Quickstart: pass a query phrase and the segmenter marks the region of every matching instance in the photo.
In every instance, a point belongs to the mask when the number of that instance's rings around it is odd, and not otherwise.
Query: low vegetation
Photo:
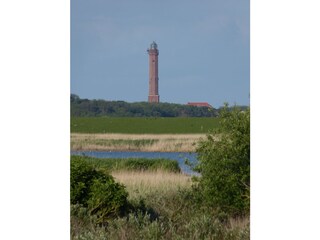
[[[190,134],[199,133],[206,134],[211,129],[218,127],[219,119],[217,118],[188,118],[184,117],[178,118],[145,118],[123,117],[71,117],[71,133],[114,133],[137,134],[185,134],[192,133]]]
[[[162,171],[175,173],[179,173],[180,169],[177,161],[173,160],[165,159],[155,159],[133,158],[116,159],[108,158],[96,158],[85,156],[71,156],[71,161],[76,160],[80,160],[84,161],[89,164],[96,169],[103,171],[111,172],[118,171],[147,171],[151,172]]]
[[[196,149],[196,144],[200,139],[205,137],[205,134],[93,134],[75,133],[71,133],[71,150],[76,151],[133,151],[156,152],[194,152]]]
[[[179,174],[175,172],[166,171],[162,170],[152,171],[131,171],[123,170],[121,171],[112,172],[112,176],[119,182],[125,185],[127,190],[129,194],[129,199],[132,200],[144,199],[148,196],[165,195],[169,193],[173,194],[178,190],[191,189],[192,181],[191,177],[185,174]]]

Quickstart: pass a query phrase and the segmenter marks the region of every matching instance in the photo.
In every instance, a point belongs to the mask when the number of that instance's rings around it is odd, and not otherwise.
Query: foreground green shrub
[[[128,194],[125,190],[124,186],[114,182],[113,178],[108,176],[102,178],[94,179],[92,184],[90,190],[89,198],[87,202],[88,204],[88,209],[90,209],[90,214],[98,216],[98,222],[105,222],[108,218],[116,216],[119,214],[123,214],[126,209],[128,205],[127,202],[127,198]]]
[[[109,218],[119,215],[125,211],[127,207],[127,198],[128,194],[126,191],[124,186],[115,182],[114,178],[110,175],[96,170],[82,158],[80,157],[71,159],[71,176],[70,181],[71,197],[70,195],[71,204],[79,204],[88,209],[90,215],[95,215],[97,218],[97,223],[105,222]]]
[[[206,139],[200,142],[197,149],[199,164],[195,169],[202,174],[198,186],[204,200],[206,204],[219,209],[227,213],[234,215],[239,215],[249,213],[250,197],[250,110],[242,111],[235,107],[231,111],[226,107],[221,111],[220,118],[221,120],[219,129],[208,135]]]
[[[87,201],[89,197],[90,187],[92,184],[93,179],[98,177],[98,173],[92,166],[88,164],[80,157],[79,157],[75,159],[71,157],[70,176],[70,192],[71,190],[70,196],[71,204],[86,204]]]

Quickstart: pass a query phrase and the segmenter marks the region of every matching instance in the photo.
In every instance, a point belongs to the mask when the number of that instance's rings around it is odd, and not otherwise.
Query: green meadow
[[[218,127],[218,123],[219,119],[210,117],[206,118],[196,118],[198,117],[190,118],[146,118],[124,117],[71,117],[71,133],[118,133],[141,134],[164,134],[169,133],[173,134],[192,133],[208,133],[208,131]]]

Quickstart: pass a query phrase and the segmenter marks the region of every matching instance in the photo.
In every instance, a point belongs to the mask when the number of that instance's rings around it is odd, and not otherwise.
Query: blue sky
[[[117,1],[105,0],[71,0],[71,92],[76,94],[83,98],[113,100],[122,100],[130,102],[147,101],[148,93],[148,55],[146,51],[152,41],[156,41],[159,49],[159,93],[161,102],[184,103],[191,101],[205,101],[216,107],[221,106],[225,102],[232,104],[249,105],[250,73],[250,53],[249,0],[165,0],[158,1],[150,0],[121,0]]]

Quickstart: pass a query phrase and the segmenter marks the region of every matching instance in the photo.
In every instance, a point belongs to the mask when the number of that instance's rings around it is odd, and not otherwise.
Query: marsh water
[[[151,160],[155,158],[164,158],[168,159],[177,160],[179,164],[179,166],[182,172],[189,175],[198,175],[198,173],[194,172],[189,166],[185,164],[185,163],[186,158],[190,163],[194,163],[193,164],[197,162],[197,154],[195,153],[169,152],[124,152],[102,151],[71,151],[72,156],[73,155],[82,155],[99,158],[147,158]]]

